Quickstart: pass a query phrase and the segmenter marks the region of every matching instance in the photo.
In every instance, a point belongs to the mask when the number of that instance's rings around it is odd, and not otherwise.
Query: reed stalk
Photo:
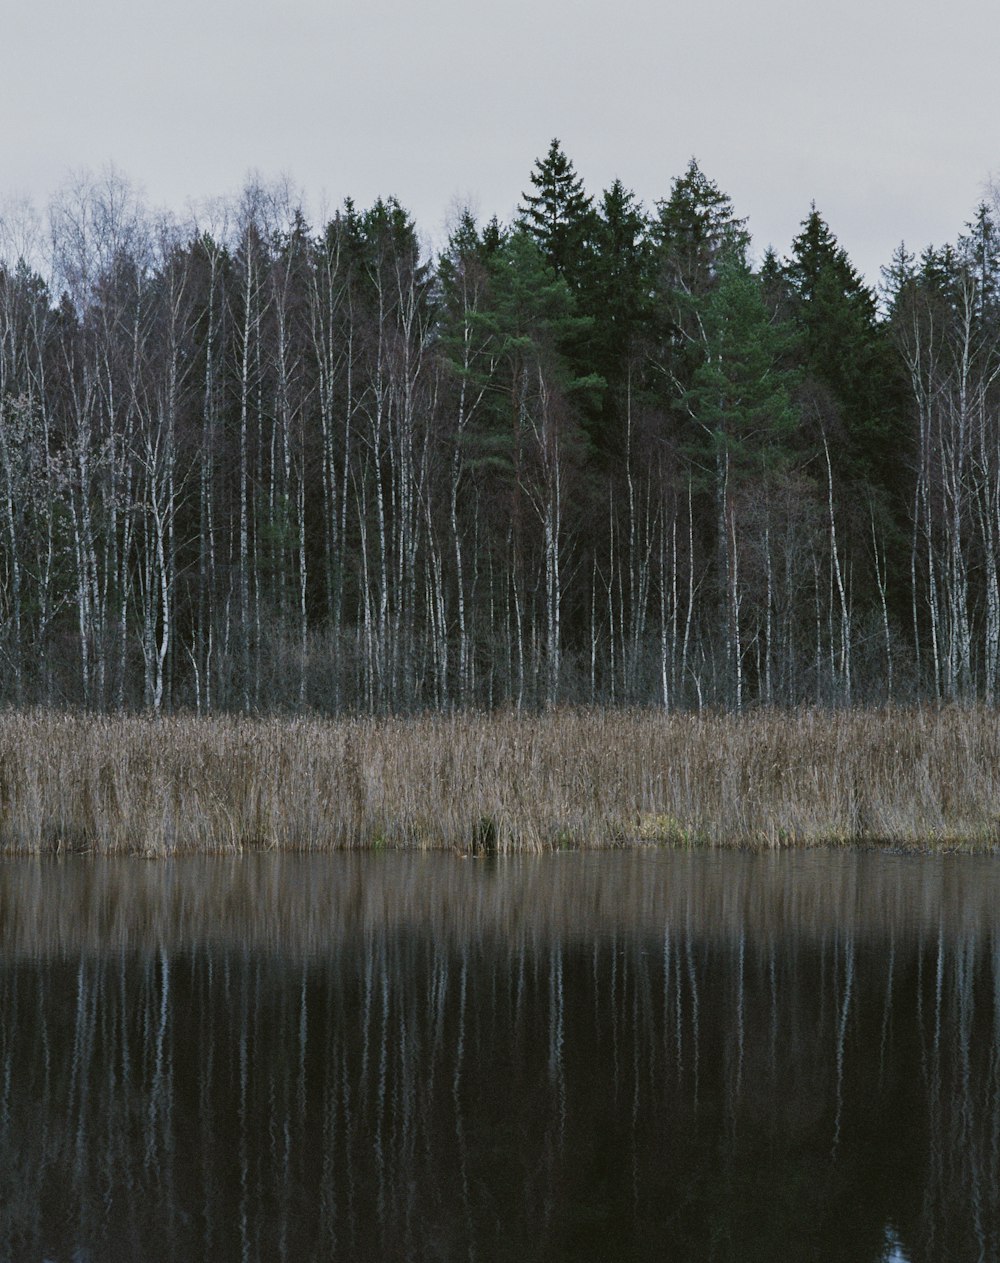
[[[1000,846],[1000,717],[993,709],[952,707],[839,711],[811,710],[667,716],[651,711],[568,709],[535,715],[434,714],[416,718],[304,720],[118,716],[102,717],[39,711],[0,714],[0,853],[181,854],[269,849],[314,850],[382,847],[500,852],[661,844],[769,849],[790,846],[847,845],[991,850]]]

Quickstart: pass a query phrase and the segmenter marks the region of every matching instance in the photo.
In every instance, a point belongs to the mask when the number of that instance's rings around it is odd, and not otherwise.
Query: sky
[[[170,0],[0,0],[0,204],[25,197],[40,208],[77,172],[113,166],[138,185],[151,205],[183,214],[192,202],[238,192],[251,171],[268,180],[286,176],[301,193],[315,223],[350,195],[360,207],[393,193],[410,212],[430,244],[441,244],[457,206],[510,220],[536,160],[556,136],[595,196],[618,176],[650,208],[694,158],[748,219],[758,255],[769,243],[784,256],[812,201],[869,282],[903,239],[911,250],[956,239],[1000,169],[1000,3],[985,0],[839,0],[505,0]]]

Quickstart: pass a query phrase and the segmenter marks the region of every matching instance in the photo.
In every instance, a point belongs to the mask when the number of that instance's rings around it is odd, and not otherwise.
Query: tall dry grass
[[[1000,846],[1000,716],[992,710],[948,708],[841,712],[811,711],[665,717],[654,713],[575,709],[534,716],[468,714],[400,719],[260,720],[75,716],[45,712],[0,715],[0,851],[169,854],[266,848],[412,847],[510,851],[658,842],[756,847],[852,843],[990,848]]]

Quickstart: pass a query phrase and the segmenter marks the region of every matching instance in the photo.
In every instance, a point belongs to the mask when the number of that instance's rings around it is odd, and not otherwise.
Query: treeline
[[[753,262],[746,222],[694,161],[650,212],[618,181],[594,201],[556,140],[535,165],[515,223],[460,216],[440,256],[428,261],[408,213],[391,197],[363,211],[349,202],[317,231],[283,189],[249,182],[240,197],[185,225],[150,213],[117,175],[82,181],[51,204],[44,261],[7,218],[0,248],[0,701],[100,709],[367,712],[583,702],[684,707],[995,698],[1000,684],[1000,249],[994,211],[983,205],[956,244],[892,259],[879,303],[814,207],[786,257]]]

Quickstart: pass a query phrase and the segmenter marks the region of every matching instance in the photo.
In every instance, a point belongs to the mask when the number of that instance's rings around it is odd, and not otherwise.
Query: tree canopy
[[[380,711],[589,701],[682,707],[995,697],[1000,687],[1000,240],[994,203],[980,204],[951,243],[895,252],[876,294],[814,205],[787,250],[754,255],[746,218],[694,159],[648,209],[619,178],[593,196],[557,139],[534,164],[513,223],[460,213],[437,259],[426,258],[414,219],[393,196],[363,207],[349,200],[316,227],[283,187],[253,182],[205,221],[180,224],[151,214],[121,177],[78,181],[53,207],[50,257],[27,261],[0,232],[0,701],[109,709]]]

